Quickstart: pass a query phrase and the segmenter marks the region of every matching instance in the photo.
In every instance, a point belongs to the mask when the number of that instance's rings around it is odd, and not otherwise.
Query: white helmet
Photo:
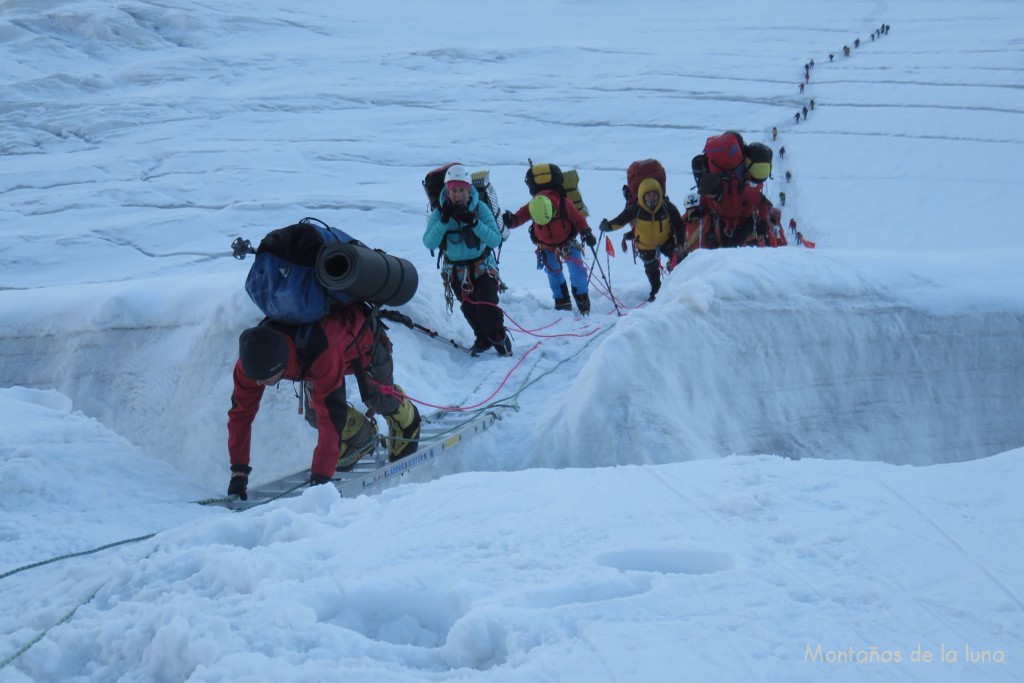
[[[460,164],[453,164],[447,171],[444,179],[445,185],[452,182],[460,182],[464,183],[468,186],[472,184],[471,176],[467,168]]]
[[[687,195],[684,205],[688,208],[694,207],[699,204],[699,197],[695,194],[692,193]]]

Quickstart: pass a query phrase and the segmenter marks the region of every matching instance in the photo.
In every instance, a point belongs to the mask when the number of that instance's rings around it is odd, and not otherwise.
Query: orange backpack
[[[662,164],[657,159],[646,159],[632,162],[627,169],[627,185],[623,187],[623,194],[628,204],[638,204],[638,189],[641,182],[647,178],[652,178],[658,181],[662,189],[663,195],[667,195],[666,184],[666,173]]]

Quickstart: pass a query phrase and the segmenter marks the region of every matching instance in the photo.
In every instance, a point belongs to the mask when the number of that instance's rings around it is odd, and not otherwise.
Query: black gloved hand
[[[309,486],[314,486],[327,484],[331,481],[330,477],[325,476],[317,474],[311,474],[309,482]]]
[[[231,496],[233,495],[244,501],[247,500],[247,492],[248,476],[252,470],[251,466],[236,464],[231,466],[232,475],[229,484],[227,495]]]
[[[441,219],[446,222],[451,220],[453,216],[453,212],[454,206],[451,202],[444,202],[440,207],[439,211]]]
[[[476,223],[475,218],[472,226],[468,225],[464,225],[460,230],[461,235],[466,246],[472,249],[480,247],[481,241],[472,228]]]
[[[611,226],[610,222],[606,219],[602,219],[599,225],[599,230],[602,232],[606,232],[611,231]]]
[[[459,218],[459,222],[466,228],[473,228],[478,224],[478,219],[475,212],[470,212]]]
[[[463,203],[453,205],[452,214],[456,220],[463,221],[470,212],[468,206]]]
[[[586,245],[592,248],[596,246],[597,239],[592,230],[589,229],[582,233],[581,237]]]
[[[516,223],[516,219],[515,214],[508,210],[505,210],[502,215],[503,222],[505,226],[510,228],[515,227]]]

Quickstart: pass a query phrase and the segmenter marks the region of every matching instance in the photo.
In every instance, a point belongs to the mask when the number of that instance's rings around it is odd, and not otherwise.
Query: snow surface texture
[[[1024,235],[1014,201],[1022,138],[1020,3],[886,2],[709,4],[521,1],[457,16],[451,5],[232,2],[0,2],[0,220],[0,606],[0,681],[675,681],[1015,681],[1024,676],[1024,583],[1019,492],[1024,482]],[[447,317],[433,259],[420,244],[426,206],[420,183],[427,170],[454,159],[490,171],[504,207],[515,209],[528,199],[522,180],[527,158],[578,169],[592,224],[618,213],[628,162],[655,156],[667,166],[669,195],[679,204],[690,190],[689,161],[708,136],[730,128],[786,151],[765,191],[818,247],[693,253],[651,304],[642,270],[627,254],[601,260],[626,316],[596,292],[588,320],[556,313],[524,230],[514,231],[500,257],[516,357],[476,359],[395,325],[396,378],[414,398],[436,405],[475,405],[496,393],[519,404],[489,430],[380,496],[341,500],[329,486],[240,514],[188,504],[227,488],[226,421],[237,334],[261,317],[241,288],[249,265],[232,260],[227,246],[312,214],[418,266],[420,291],[402,311],[446,338],[473,341],[461,316]],[[314,439],[284,386],[268,393],[254,429],[254,483],[307,466]],[[800,124],[792,116],[813,97],[816,107]],[[29,565],[123,541],[98,553]],[[816,61],[804,94],[797,89],[809,59]],[[870,40],[884,22],[892,33]]]

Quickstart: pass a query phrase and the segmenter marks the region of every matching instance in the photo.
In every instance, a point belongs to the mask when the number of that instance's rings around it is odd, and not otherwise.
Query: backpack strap
[[[558,210],[557,217],[561,219],[570,229],[568,239],[566,243],[573,241],[580,235],[576,226],[570,222],[567,213],[564,208],[566,201],[572,203],[575,209],[575,203],[567,195],[563,190],[560,196],[560,200],[558,206]]]
[[[295,345],[297,358],[300,368],[300,376],[297,381],[300,387],[295,391],[298,401],[297,411],[299,415],[304,415],[307,404],[312,411],[311,384],[304,379],[309,365],[306,355],[309,339],[311,335],[313,323],[309,323],[297,327],[293,334],[293,340]],[[307,421],[312,420],[312,412],[310,417],[306,417]]]
[[[308,323],[297,327],[293,335],[293,339],[296,349],[297,359],[301,369],[299,381],[304,381],[304,378],[310,364],[306,354],[309,340],[312,333],[314,323]]]
[[[365,315],[364,322],[360,329],[354,336],[354,344],[363,330],[369,330],[373,340],[369,353],[368,364],[364,367],[361,363],[357,363],[354,372],[360,391],[369,384],[369,380],[373,379],[372,369],[379,346],[386,341],[386,327],[380,319],[380,305],[366,303],[364,307]]]
[[[293,387],[296,383],[303,388],[294,390],[298,400],[298,414],[303,416],[305,401],[305,387],[307,383],[304,378],[309,364],[306,355],[308,343],[315,323],[310,323],[297,326],[277,322],[266,316],[257,326],[261,327],[266,326],[281,332],[285,332],[281,327],[293,328],[291,334],[295,346],[297,359],[300,369],[300,377],[293,382]]]

